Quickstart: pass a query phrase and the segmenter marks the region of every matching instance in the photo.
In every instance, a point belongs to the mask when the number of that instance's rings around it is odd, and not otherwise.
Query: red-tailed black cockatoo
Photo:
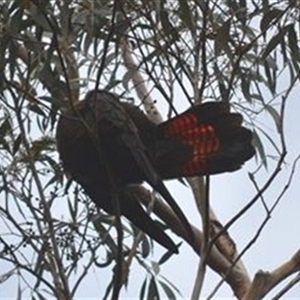
[[[120,101],[114,94],[104,90],[95,90],[88,93],[83,101],[77,103],[61,115],[58,122],[56,135],[58,151],[65,170],[75,181],[79,183],[96,205],[112,215],[116,214],[116,208],[112,197],[120,192],[129,185],[138,184],[145,181],[155,189],[166,201],[185,227],[188,234],[193,235],[189,223],[174,199],[165,186],[162,180],[175,178],[214,174],[236,170],[256,153],[251,143],[253,133],[241,125],[243,120],[241,114],[230,112],[228,103],[220,102],[208,102],[200,105],[196,105],[185,112],[163,123],[157,125],[150,121],[140,109],[132,104]],[[156,241],[174,253],[178,252],[176,245],[150,217],[135,198],[126,197],[126,201],[118,201],[119,212]]]

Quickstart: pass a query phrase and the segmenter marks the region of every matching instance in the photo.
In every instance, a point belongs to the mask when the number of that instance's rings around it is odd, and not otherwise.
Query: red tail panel
[[[251,144],[252,133],[247,129],[241,126],[243,120],[242,115],[235,113],[230,113],[228,104],[217,102],[208,102],[190,109],[186,112],[160,125],[160,132],[165,139],[179,142],[181,145],[186,146],[186,157],[178,163],[176,161],[176,155],[172,155],[173,161],[169,161],[167,156],[162,157],[160,161],[169,168],[172,168],[177,175],[186,176],[190,176],[220,173],[226,171],[232,171],[238,169],[243,163],[254,155],[255,151]],[[172,173],[167,173],[168,177],[172,177]]]
[[[198,124],[198,119],[196,115],[192,113],[187,113],[179,116],[173,119],[166,123],[166,125],[164,129],[164,132],[167,137],[172,137],[180,135],[187,130],[192,129]]]
[[[207,156],[219,150],[221,145],[220,141],[217,136],[214,126],[210,124],[198,125],[199,121],[197,116],[192,113],[188,113],[180,116],[172,120],[166,124],[164,132],[166,138],[179,140],[182,143],[190,147],[191,156],[188,161],[181,166],[181,171],[187,176],[194,174],[201,173],[205,173],[206,167]]]

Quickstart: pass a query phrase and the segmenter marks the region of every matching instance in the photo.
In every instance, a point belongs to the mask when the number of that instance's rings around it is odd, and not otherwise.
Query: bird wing
[[[97,186],[106,192],[108,190],[130,184],[138,183],[145,180],[164,198],[181,221],[192,238],[192,230],[188,221],[183,213],[163,183],[160,177],[153,166],[151,159],[135,125],[122,106],[118,98],[112,94],[106,91],[91,91],[86,95],[85,99],[76,106],[76,118],[64,118],[59,127],[64,133],[57,133],[59,149],[63,161],[69,171],[73,176],[84,188],[88,193]],[[114,213],[114,209],[106,197],[104,200],[98,199],[92,199],[100,206],[105,209],[110,213]],[[131,216],[126,207],[120,212],[133,220],[132,214],[139,214],[137,207],[128,206],[132,208]],[[71,130],[74,128],[81,133],[79,135]],[[70,129],[65,130],[64,125]],[[112,183],[110,179],[114,179]]]

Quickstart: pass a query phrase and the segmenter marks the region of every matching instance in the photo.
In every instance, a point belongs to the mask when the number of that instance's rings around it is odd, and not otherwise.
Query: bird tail
[[[208,102],[193,107],[182,114],[173,118],[168,121],[163,123],[156,127],[156,149],[154,158],[158,170],[163,179],[168,179],[172,178],[214,174],[233,171],[239,169],[245,161],[249,160],[256,153],[251,143],[253,135],[251,131],[242,126],[243,118],[241,114],[237,113],[230,113],[229,104],[224,102]]]
[[[138,198],[140,195],[132,191],[132,189],[124,189],[120,194],[120,203],[122,208],[122,212],[124,216],[128,218],[132,223],[148,235],[171,252],[178,254],[178,248],[168,235],[164,232],[156,222],[154,222],[141,206]]]
[[[156,241],[161,245],[173,253],[178,253],[178,248],[169,236],[162,230],[158,224],[151,219],[151,218],[141,206],[139,197],[143,197],[135,189],[126,187],[127,188],[120,189],[118,195],[118,200],[119,202],[121,215],[123,215],[137,227]],[[112,201],[112,197],[111,193],[107,193],[105,189],[98,185],[94,182],[86,181],[80,181],[81,185],[85,191],[97,206],[103,209],[107,212],[112,215],[116,215],[116,207],[114,207],[114,201]]]

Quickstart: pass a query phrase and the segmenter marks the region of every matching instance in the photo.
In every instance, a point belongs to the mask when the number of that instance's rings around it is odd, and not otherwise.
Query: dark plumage
[[[184,225],[188,234],[193,235],[188,221],[161,180],[186,176],[213,174],[236,170],[255,153],[251,144],[252,132],[241,126],[242,118],[240,114],[229,113],[229,106],[224,103],[211,102],[194,107],[182,114],[168,121],[157,126],[150,121],[138,108],[130,104],[121,102],[117,97],[106,91],[91,91],[86,96],[84,100],[79,102],[60,117],[57,128],[57,146],[65,170],[77,181],[96,204],[110,214],[116,214],[116,209],[113,204],[112,195],[121,195],[128,184],[140,183],[146,181],[164,198]],[[133,197],[126,197],[126,201],[119,201],[120,213],[126,217],[146,233],[172,252],[178,252],[176,245],[156,224],[145,212],[138,201]]]

